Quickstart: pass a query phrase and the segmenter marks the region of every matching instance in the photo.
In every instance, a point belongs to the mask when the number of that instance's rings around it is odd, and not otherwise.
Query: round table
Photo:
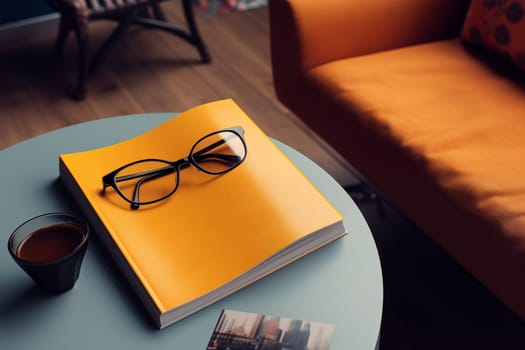
[[[281,142],[274,141],[293,162],[345,217],[344,222],[349,234],[341,239],[228,297],[162,330],[157,329],[100,244],[92,240],[85,257],[79,279],[74,289],[61,295],[49,296],[40,291],[11,258],[7,249],[8,236],[22,221],[45,212],[71,211],[75,208],[58,177],[58,154],[98,148],[130,138],[158,125],[176,114],[156,113],[109,118],[75,125],[47,133],[12,146],[0,152],[1,179],[0,246],[4,247],[0,254],[0,345],[6,349],[170,349],[205,350],[222,308],[334,324],[335,328],[331,349],[373,349],[378,346],[383,300],[382,274],[377,250],[367,223],[356,205],[344,191],[327,173],[306,157]]]

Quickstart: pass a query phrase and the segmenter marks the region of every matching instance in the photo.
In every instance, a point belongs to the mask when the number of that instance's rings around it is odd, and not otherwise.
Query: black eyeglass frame
[[[188,167],[193,166],[200,171],[212,175],[220,175],[229,172],[237,167],[246,159],[247,153],[247,147],[244,135],[244,129],[240,126],[236,126],[219,130],[208,134],[202,137],[195,142],[187,156],[173,162],[161,159],[149,158],[135,161],[124,165],[103,176],[102,179],[103,187],[102,192],[105,192],[107,187],[112,187],[119,196],[127,202],[130,203],[131,209],[137,209],[142,205],[157,203],[171,196],[178,189],[180,181],[180,170]],[[215,154],[205,154],[206,152],[227,142],[229,140],[220,140],[196,152],[195,149],[202,141],[214,135],[226,132],[230,132],[239,137],[244,149],[244,152],[241,159],[237,155]],[[140,188],[143,183],[176,172],[176,182],[172,191],[157,199],[148,201],[140,201],[139,196],[139,192]],[[153,161],[166,164],[166,167],[138,173],[125,175],[117,177],[118,173],[131,166],[142,163]],[[206,159],[203,158],[215,158],[216,161],[231,162],[233,165],[227,169],[220,171],[214,172],[202,167],[199,163]],[[133,200],[130,200],[120,189],[117,183],[123,181],[131,180],[137,178],[141,178],[135,185]],[[204,157],[200,160],[198,157]]]

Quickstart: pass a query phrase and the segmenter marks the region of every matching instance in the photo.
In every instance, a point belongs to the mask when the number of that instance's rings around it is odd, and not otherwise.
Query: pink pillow
[[[525,70],[525,0],[472,0],[461,34],[462,39],[473,44],[487,49],[509,58],[521,69]]]

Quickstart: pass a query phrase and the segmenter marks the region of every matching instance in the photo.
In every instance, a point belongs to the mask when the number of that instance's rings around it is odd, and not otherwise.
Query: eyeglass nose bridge
[[[179,160],[171,164],[176,170],[178,172],[188,167],[193,166],[195,167],[192,162],[192,161],[189,156],[182,158]]]
[[[207,173],[201,169],[190,156],[187,157],[183,158],[178,162],[174,164],[174,167],[178,170],[175,170],[179,173],[178,178],[179,180],[180,178],[180,171],[185,169],[189,167],[191,167],[198,171],[200,173]]]

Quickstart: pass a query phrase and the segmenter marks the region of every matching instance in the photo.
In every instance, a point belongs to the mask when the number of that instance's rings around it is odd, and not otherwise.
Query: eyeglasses
[[[192,166],[205,173],[212,175],[221,175],[234,169],[245,160],[247,153],[246,143],[244,137],[244,129],[239,126],[213,132],[201,138],[193,145],[188,156],[173,162],[159,159],[145,159],[129,163],[102,177],[103,193],[109,185],[126,201],[130,203],[132,209],[137,209],[142,205],[155,203],[163,200],[172,195],[177,189],[179,185],[180,170]]]

